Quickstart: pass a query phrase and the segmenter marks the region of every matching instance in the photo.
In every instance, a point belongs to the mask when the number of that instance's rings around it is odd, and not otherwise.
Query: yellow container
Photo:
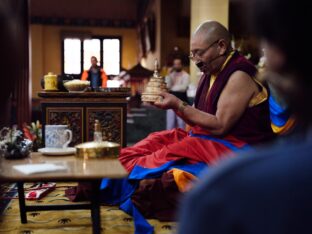
[[[57,79],[57,75],[52,73],[53,72],[49,72],[48,74],[44,76],[44,90],[47,91],[56,91],[58,90],[57,85],[58,81]]]

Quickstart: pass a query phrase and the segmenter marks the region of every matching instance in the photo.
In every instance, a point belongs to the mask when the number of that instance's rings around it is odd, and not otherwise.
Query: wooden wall
[[[18,123],[20,125],[24,122],[30,122],[30,93],[29,70],[29,27],[28,0],[0,0],[0,21],[1,35],[0,39],[1,51],[1,60],[0,64],[1,68],[0,85],[0,127],[5,126],[9,126],[14,123]]]

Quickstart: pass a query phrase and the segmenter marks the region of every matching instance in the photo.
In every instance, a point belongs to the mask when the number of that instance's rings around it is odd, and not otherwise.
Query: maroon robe
[[[201,80],[198,87],[194,103],[196,108],[203,111],[214,115],[216,114],[218,101],[222,91],[227,83],[232,74],[236,71],[242,71],[248,74],[251,78],[254,77],[257,71],[254,65],[249,62],[246,58],[235,51],[233,55],[222,71],[218,75],[210,90],[208,97],[207,94],[210,83],[210,75],[208,74],[204,75]],[[268,99],[265,101],[252,107],[248,107],[239,120],[227,134],[232,136],[249,144],[254,144],[263,142],[273,139],[274,134],[271,128]],[[205,131],[196,125],[193,130],[194,133],[198,133],[205,134]]]

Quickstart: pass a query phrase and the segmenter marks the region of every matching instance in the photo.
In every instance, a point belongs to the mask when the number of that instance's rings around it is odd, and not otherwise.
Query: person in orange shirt
[[[86,70],[82,73],[81,80],[88,80],[90,81],[90,85],[93,90],[98,90],[99,86],[100,87],[104,88],[107,87],[107,82],[108,78],[105,72],[101,67],[97,65],[98,61],[96,57],[92,55],[91,60],[91,66],[89,70]]]

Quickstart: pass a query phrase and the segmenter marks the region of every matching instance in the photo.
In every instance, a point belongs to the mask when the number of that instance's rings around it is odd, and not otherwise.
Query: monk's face
[[[226,48],[223,48],[222,43],[222,39],[215,38],[213,37],[209,38],[205,37],[205,35],[198,34],[197,36],[196,34],[192,37],[191,42],[191,52],[190,57],[203,73],[213,73],[217,72],[220,68],[224,61],[224,59],[221,59],[223,55],[225,52]]]

